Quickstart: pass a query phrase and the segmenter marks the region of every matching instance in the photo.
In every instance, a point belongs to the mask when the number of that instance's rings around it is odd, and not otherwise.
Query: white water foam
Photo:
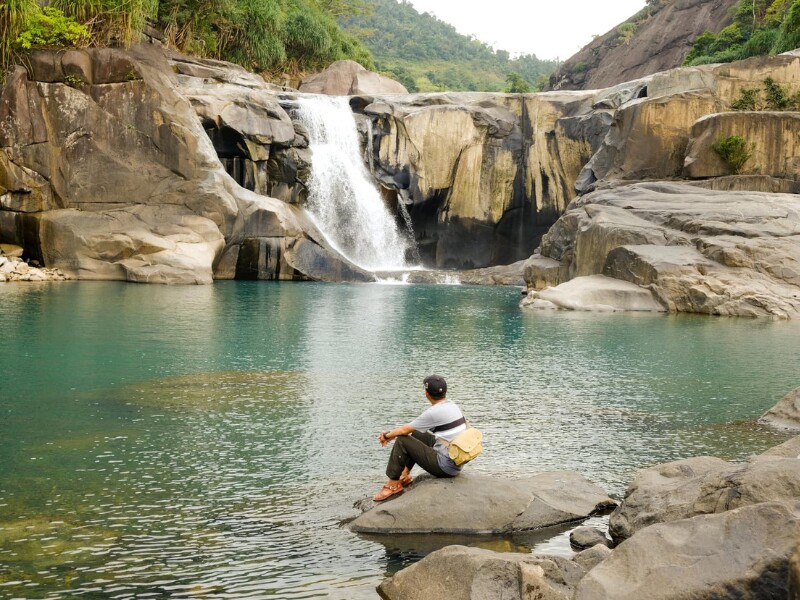
[[[406,255],[413,245],[412,237],[400,231],[395,220],[372,181],[360,154],[359,141],[355,120],[346,97],[306,96],[298,99],[298,117],[308,131],[312,160],[307,208],[331,244],[346,257],[358,266],[370,271],[389,271],[407,268]]]

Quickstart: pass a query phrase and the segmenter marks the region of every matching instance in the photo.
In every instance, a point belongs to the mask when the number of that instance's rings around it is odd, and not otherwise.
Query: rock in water
[[[623,540],[654,523],[668,522],[705,514],[719,513],[744,506],[766,502],[780,502],[791,503],[800,499],[800,459],[784,458],[763,459],[744,464],[732,464],[715,458],[699,457],[659,465],[640,471],[629,489],[623,502],[611,516],[609,531],[615,541]]]
[[[598,529],[590,527],[578,527],[570,533],[570,543],[572,547],[581,550],[589,549],[597,545],[609,546],[609,541],[606,537],[604,532]]]
[[[521,479],[508,479],[479,474],[464,473],[453,479],[422,478],[400,496],[386,502],[376,505],[370,501],[361,506],[366,510],[349,525],[354,531],[368,533],[454,533],[483,534],[533,530],[584,519],[591,515],[606,512],[617,504],[600,488],[572,470],[544,473]]]
[[[777,428],[795,430],[800,430],[800,388],[797,388],[788,394],[760,418],[758,422]]]
[[[529,600],[569,600],[574,587],[585,573],[584,569],[575,563],[561,557],[537,556],[529,554],[499,553],[481,549],[461,546],[450,546],[431,554],[419,562],[399,572],[378,587],[378,594],[385,600]]]
[[[579,277],[552,288],[548,288],[539,292],[531,292],[522,302],[522,306],[532,308],[603,312],[625,311],[648,312],[664,312],[665,308],[656,300],[651,291],[635,284],[601,275],[595,275],[584,277]]]
[[[608,558],[588,573],[578,586],[574,600],[676,600],[721,598],[758,599],[782,599],[787,597],[789,557],[795,549],[800,529],[800,502],[790,506],[772,503],[762,503],[717,515],[703,516],[648,527],[617,547]]]

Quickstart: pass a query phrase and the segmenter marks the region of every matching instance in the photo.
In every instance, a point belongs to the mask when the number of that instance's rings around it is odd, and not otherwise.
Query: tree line
[[[718,33],[706,31],[696,39],[691,50],[684,61],[686,65],[695,65],[734,61],[754,56],[782,53],[800,47],[800,0],[740,0],[733,9],[733,22]]]
[[[53,0],[43,6],[36,0],[3,0],[0,4],[0,60],[5,67],[19,53],[35,47],[47,47],[124,45],[139,39],[148,24],[163,31],[170,45],[186,53],[230,61],[257,72],[302,72],[321,68],[338,59],[353,59],[368,68],[375,68],[371,54],[358,39],[342,30],[335,19],[367,9],[363,0]]]
[[[360,40],[372,53],[376,65],[381,72],[399,80],[411,91],[505,91],[515,87],[514,91],[539,89],[558,65],[557,61],[539,59],[532,54],[511,58],[508,52],[495,49],[473,37],[462,35],[452,26],[427,13],[420,14],[407,0],[366,0],[369,10],[340,17],[339,22],[347,32]]]

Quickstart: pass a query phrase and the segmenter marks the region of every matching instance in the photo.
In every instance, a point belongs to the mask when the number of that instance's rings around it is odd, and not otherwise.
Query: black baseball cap
[[[447,388],[447,384],[443,376],[437,375],[430,375],[424,379],[424,389],[434,398],[442,398],[446,396]]]

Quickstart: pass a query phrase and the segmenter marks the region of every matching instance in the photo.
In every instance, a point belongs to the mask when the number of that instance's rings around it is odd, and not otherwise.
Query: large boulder
[[[370,71],[355,61],[349,60],[341,60],[333,63],[321,72],[303,79],[299,88],[301,92],[308,93],[346,96],[364,94],[408,94],[407,89],[400,83],[392,79]]]
[[[677,182],[655,182],[604,187],[573,202],[567,211],[544,237],[537,253],[526,264],[525,277],[529,290],[561,284],[575,277],[603,275],[648,288],[669,312],[691,312],[722,315],[796,317],[800,311],[800,199],[797,195],[715,191]]]
[[[499,553],[481,549],[458,546],[449,546],[433,553],[381,583],[378,588],[379,596],[385,600],[492,600],[501,598],[505,600],[568,600],[578,582],[586,571],[576,563],[560,557],[538,556],[529,554]]]
[[[641,600],[674,600],[724,598],[759,599],[787,597],[789,558],[795,549],[800,530],[800,502],[793,505],[762,503],[714,515],[701,516],[652,526],[642,530],[616,548],[609,557],[589,572],[579,584],[574,600]]]
[[[772,408],[762,415],[758,422],[781,429],[800,430],[800,387],[789,393]]]
[[[447,533],[486,534],[533,530],[582,520],[591,515],[606,512],[617,505],[602,489],[572,471],[556,471],[519,479],[510,479],[466,472],[453,479],[422,478],[398,497],[377,505],[370,501],[360,504],[365,512],[351,522],[350,527],[354,531],[368,533]]]
[[[795,458],[759,460],[744,464],[731,464],[716,458],[700,457],[658,465],[640,471],[626,493],[624,500],[611,516],[609,530],[614,541],[620,541],[653,524],[674,521],[704,514],[719,513],[745,506],[765,502],[781,502],[792,503],[800,500],[800,459]]]

